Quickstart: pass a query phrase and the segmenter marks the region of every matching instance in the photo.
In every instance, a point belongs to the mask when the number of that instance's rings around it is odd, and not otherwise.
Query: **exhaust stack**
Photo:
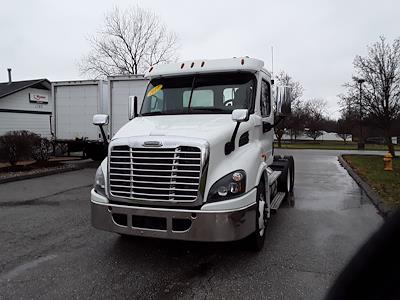
[[[13,70],[10,68],[7,69],[8,73],[8,83],[11,84],[12,82],[11,71]]]

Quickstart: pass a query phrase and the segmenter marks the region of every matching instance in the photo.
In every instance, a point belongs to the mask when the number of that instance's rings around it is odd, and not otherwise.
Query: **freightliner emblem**
[[[143,146],[146,147],[161,147],[162,145],[162,143],[158,141],[147,141],[143,143]]]

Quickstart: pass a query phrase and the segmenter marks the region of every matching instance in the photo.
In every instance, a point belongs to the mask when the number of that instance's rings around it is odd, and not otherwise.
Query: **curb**
[[[372,189],[370,185],[363,180],[353,169],[342,156],[343,155],[339,155],[338,158],[340,164],[346,169],[349,174],[356,182],[365,193],[374,205],[378,210],[379,214],[384,218],[388,217],[392,212],[384,203],[378,194]]]
[[[59,174],[67,172],[74,171],[86,168],[95,167],[93,166],[97,163],[90,160],[84,160],[82,161],[77,161],[77,163],[71,163],[71,161],[66,162],[62,162],[62,164],[67,165],[65,166],[67,167],[58,169],[50,170],[44,172],[33,174],[24,175],[13,177],[8,178],[0,179],[0,184],[17,181],[41,177],[52,175]]]

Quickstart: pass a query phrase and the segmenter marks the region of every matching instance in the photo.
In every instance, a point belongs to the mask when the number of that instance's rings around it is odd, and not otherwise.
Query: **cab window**
[[[261,101],[260,105],[261,109],[261,113],[262,117],[266,117],[270,115],[271,111],[271,100],[270,85],[267,81],[263,79],[261,85]]]

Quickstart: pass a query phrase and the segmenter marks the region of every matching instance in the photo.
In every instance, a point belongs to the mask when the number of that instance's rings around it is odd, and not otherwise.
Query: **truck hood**
[[[175,136],[197,138],[201,138],[206,140],[211,144],[220,143],[222,139],[225,142],[230,139],[235,127],[235,122],[232,121],[230,114],[189,114],[187,115],[162,115],[156,116],[138,117],[132,120],[121,128],[114,136],[113,140],[132,137],[135,136]]]

